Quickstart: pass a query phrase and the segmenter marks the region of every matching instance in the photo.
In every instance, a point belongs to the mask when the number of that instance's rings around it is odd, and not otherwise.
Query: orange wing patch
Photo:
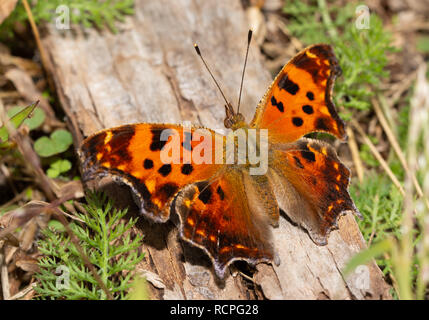
[[[270,142],[275,143],[292,142],[311,132],[324,132],[329,133],[341,139],[345,137],[344,122],[339,118],[331,98],[334,81],[341,71],[331,46],[321,44],[308,47],[296,55],[280,72],[275,79],[259,105],[252,123],[252,127],[265,128],[269,129]]]
[[[202,163],[197,165],[192,161],[186,163],[183,159],[193,159],[190,155],[193,149],[205,140],[197,141],[191,141],[191,135],[198,128],[194,128],[183,135],[183,127],[178,125],[148,124],[123,125],[122,126],[101,131],[87,138],[83,143],[79,152],[82,165],[84,181],[99,176],[110,175],[115,179],[130,186],[139,200],[142,213],[159,222],[165,222],[169,218],[171,202],[180,189],[186,185],[197,181],[209,179],[220,169],[221,165],[214,164],[214,159],[212,158],[211,164]],[[166,144],[175,138],[179,139],[181,147],[181,154],[171,155],[171,163],[162,162],[161,152]],[[206,130],[208,135],[207,140],[211,140],[213,149],[215,145],[215,132]],[[168,140],[164,141],[160,138],[163,132],[167,132]]]
[[[178,196],[176,200],[176,210],[182,220],[180,234],[183,239],[203,249],[211,258],[216,272],[219,277],[223,278],[227,265],[236,260],[245,260],[252,264],[261,261],[270,261],[273,257],[273,250],[269,241],[268,216],[261,215],[249,206],[249,201],[244,188],[242,172],[226,170],[213,179],[195,184],[185,188]]]
[[[303,138],[292,144],[282,146],[274,144],[272,153],[273,163],[272,168],[279,181],[274,181],[276,196],[280,206],[291,218],[308,230],[313,240],[320,245],[324,245],[331,230],[337,228],[338,216],[349,211],[361,216],[350,197],[348,190],[350,172],[339,160],[333,148],[329,145],[320,141]]]

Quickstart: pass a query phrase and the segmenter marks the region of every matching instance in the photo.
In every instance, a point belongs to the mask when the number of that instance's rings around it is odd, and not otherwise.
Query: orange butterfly
[[[249,170],[254,166],[248,161],[225,164],[214,161],[197,161],[191,157],[202,144],[201,140],[210,142],[213,153],[210,160],[215,160],[215,148],[220,140],[224,150],[219,154],[225,157],[225,142],[229,139],[207,128],[202,135],[196,134],[202,127],[194,126],[187,129],[183,126],[174,124],[155,124],[145,123],[119,126],[101,131],[87,138],[79,150],[84,180],[108,175],[130,186],[137,197],[143,215],[157,222],[167,222],[173,209],[177,212],[181,221],[180,228],[181,238],[204,250],[212,260],[217,275],[222,278],[228,265],[235,260],[244,260],[252,264],[262,261],[272,261],[274,254],[271,242],[269,225],[278,226],[279,207],[295,222],[305,228],[315,243],[324,245],[331,230],[337,228],[338,215],[350,212],[361,216],[348,193],[350,171],[340,162],[332,146],[317,140],[302,137],[313,132],[326,132],[341,139],[345,138],[344,122],[338,116],[331,98],[334,81],[341,71],[332,48],[324,43],[308,47],[296,55],[278,74],[259,104],[252,122],[246,123],[243,116],[227,102],[225,126],[234,130],[268,130],[268,169],[264,175],[250,175]],[[163,151],[173,139],[180,143],[180,152],[172,156],[173,161],[167,163],[161,159]],[[169,139],[163,139],[162,134],[170,130]]]

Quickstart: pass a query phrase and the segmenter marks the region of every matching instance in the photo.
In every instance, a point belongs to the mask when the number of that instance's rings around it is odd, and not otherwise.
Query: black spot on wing
[[[216,191],[218,194],[221,200],[224,200],[225,196],[223,189],[222,190],[221,186],[218,186],[217,190]]]
[[[302,106],[302,111],[303,109],[304,113],[309,114],[309,115],[314,113],[313,107],[310,105],[306,105]]]
[[[310,151],[310,150],[307,145],[309,143],[304,140],[298,142],[298,150],[300,150],[301,156],[306,160],[309,162],[315,162],[316,159],[315,156],[314,152]]]
[[[169,199],[170,198],[175,195],[178,189],[178,187],[176,184],[172,183],[167,183],[163,185],[162,185],[159,190],[159,194],[162,195],[165,200]]]
[[[282,75],[278,83],[279,88],[285,90],[292,95],[294,95],[299,91],[299,87],[298,84],[297,84],[290,79],[289,79],[287,74],[283,74],[285,75]]]
[[[301,153],[302,157],[306,159],[309,162],[314,162],[316,161],[314,152],[310,151],[301,151]]]
[[[152,160],[150,159],[145,159],[143,163],[143,167],[146,169],[149,169],[153,168],[153,164],[154,165]]]
[[[187,175],[191,174],[193,170],[193,166],[190,164],[184,164],[181,168],[181,170],[182,174]]]
[[[302,118],[298,117],[294,117],[292,118],[292,122],[295,126],[299,127],[303,125],[303,121]]]
[[[161,175],[165,177],[169,175],[172,169],[171,164],[165,164],[159,168],[158,171]]]
[[[280,112],[284,112],[284,107],[282,102],[277,102],[276,98],[273,95],[271,98],[271,104],[276,107],[277,107],[277,108]]]
[[[306,93],[307,98],[311,101],[315,100],[314,99],[314,95],[313,92],[309,91]]]
[[[295,156],[292,158],[294,158],[296,166],[302,169],[304,169],[304,167],[301,162],[299,158]]]
[[[209,203],[212,197],[212,192],[209,185],[207,184],[199,184],[198,187],[200,194],[199,192],[198,198],[205,204]]]
[[[150,146],[150,150],[153,151],[158,151],[162,150],[162,149],[167,142],[167,139],[166,141],[162,141],[161,139],[161,135],[164,130],[168,130],[169,129],[161,128],[152,128],[151,130],[152,136],[152,140]]]

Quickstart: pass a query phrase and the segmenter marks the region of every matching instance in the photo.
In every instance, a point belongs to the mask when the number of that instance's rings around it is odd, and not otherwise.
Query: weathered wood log
[[[228,1],[145,0],[136,2],[136,14],[125,21],[118,34],[102,31],[77,29],[69,30],[57,30],[50,25],[42,40],[49,59],[49,71],[54,80],[58,96],[67,116],[77,144],[86,136],[100,129],[126,123],[149,122],[179,123],[186,120],[215,129],[223,127],[224,111],[222,98],[194,51],[193,44],[197,41],[227,97],[237,98],[248,27],[240,0]],[[191,247],[178,239],[177,228],[171,223],[153,224],[141,218],[140,227],[145,236],[143,247],[147,257],[140,267],[150,273],[152,298],[201,299],[242,299],[257,298],[280,299],[375,299],[390,298],[388,288],[378,267],[372,262],[345,279],[341,271],[349,259],[366,245],[353,216],[341,217],[338,230],[331,233],[327,246],[316,246],[306,232],[282,216],[279,227],[272,230],[277,254],[281,261],[280,265],[258,264],[252,281],[246,280],[233,264],[224,282],[214,276],[209,260],[201,250]],[[252,118],[257,103],[273,78],[264,68],[257,46],[253,45],[250,50],[242,103],[242,111],[248,121]]]

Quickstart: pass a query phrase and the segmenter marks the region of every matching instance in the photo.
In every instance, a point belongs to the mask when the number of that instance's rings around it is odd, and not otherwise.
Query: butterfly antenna
[[[241,81],[239,95],[237,107],[237,113],[238,115],[241,101],[242,90],[244,79],[245,71],[247,63],[249,49],[252,37],[253,31],[251,30],[249,30],[248,35],[248,40],[246,52],[244,64]]]
[[[223,97],[227,105],[227,106],[231,106],[231,105],[226,98],[220,86],[212,73],[209,68],[201,54],[201,52],[198,45],[196,44],[194,44],[194,47],[197,53],[201,59],[203,63],[210,75],[214,81],[216,85]]]

